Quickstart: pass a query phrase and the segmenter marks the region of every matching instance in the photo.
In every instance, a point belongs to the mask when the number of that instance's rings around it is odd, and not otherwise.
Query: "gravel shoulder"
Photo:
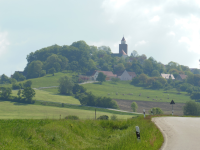
[[[200,118],[180,117],[155,117],[157,118],[153,118],[152,120],[158,127],[162,133],[165,139],[163,145],[162,144],[161,150],[199,150],[200,148],[200,125],[199,127],[200,122]]]

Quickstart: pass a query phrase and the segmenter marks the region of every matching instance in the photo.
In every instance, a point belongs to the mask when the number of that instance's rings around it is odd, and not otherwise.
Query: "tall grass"
[[[160,148],[163,142],[163,137],[161,133],[153,123],[148,119],[144,119],[140,117],[133,119],[112,121],[112,120],[59,120],[0,120],[0,149],[25,149],[40,150],[47,149],[51,150],[56,149],[72,149],[103,150],[101,149],[110,150],[132,150],[130,149],[139,150],[147,149],[150,150],[156,150]],[[141,140],[139,143],[136,138],[135,126],[139,126],[141,131]]]

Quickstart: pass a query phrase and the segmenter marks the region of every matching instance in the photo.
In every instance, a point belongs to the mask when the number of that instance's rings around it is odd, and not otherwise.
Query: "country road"
[[[153,118],[152,121],[158,126],[164,137],[164,142],[161,148],[161,150],[200,150],[200,118],[180,117],[156,117],[158,118]]]

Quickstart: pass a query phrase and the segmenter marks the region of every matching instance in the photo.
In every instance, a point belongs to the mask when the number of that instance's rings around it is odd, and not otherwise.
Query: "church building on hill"
[[[116,57],[124,57],[124,58],[128,57],[128,44],[127,46],[126,41],[124,37],[123,37],[121,41],[121,44],[119,44],[119,53],[112,53],[112,56],[114,57],[118,56]]]

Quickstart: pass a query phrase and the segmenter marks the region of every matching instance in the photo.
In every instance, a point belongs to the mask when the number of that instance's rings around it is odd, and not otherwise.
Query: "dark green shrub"
[[[111,120],[117,120],[117,116],[116,115],[112,115],[111,118]]]
[[[65,119],[78,120],[79,120],[79,117],[77,116],[69,115],[65,117]]]
[[[138,77],[134,77],[136,78],[133,78],[131,83],[132,85],[136,85],[140,83],[140,81]]]
[[[152,109],[153,115],[163,114],[163,113],[162,109],[158,107],[156,107],[152,108],[151,110],[149,110],[149,114],[151,114],[151,111]]]
[[[99,120],[108,120],[110,118],[106,115],[103,115],[97,118]]]
[[[23,84],[24,88],[31,87],[32,83],[32,82],[33,81],[29,80],[24,83]]]
[[[104,128],[116,130],[119,130],[117,129],[122,130],[126,129],[131,125],[126,122],[118,120],[119,121],[111,121],[113,120],[105,121],[107,120],[102,120],[100,123],[100,125]]]
[[[137,112],[137,110],[138,106],[136,102],[133,102],[131,105],[132,110],[133,108],[133,112]]]
[[[184,108],[183,106],[183,111],[184,115],[188,115],[199,116],[200,114],[200,104],[193,101],[188,101],[187,103],[186,101]]]
[[[13,90],[17,89],[21,89],[20,85],[18,84],[12,84],[12,88]]]
[[[42,70],[40,74],[41,78],[42,77],[46,75],[46,70]]]

